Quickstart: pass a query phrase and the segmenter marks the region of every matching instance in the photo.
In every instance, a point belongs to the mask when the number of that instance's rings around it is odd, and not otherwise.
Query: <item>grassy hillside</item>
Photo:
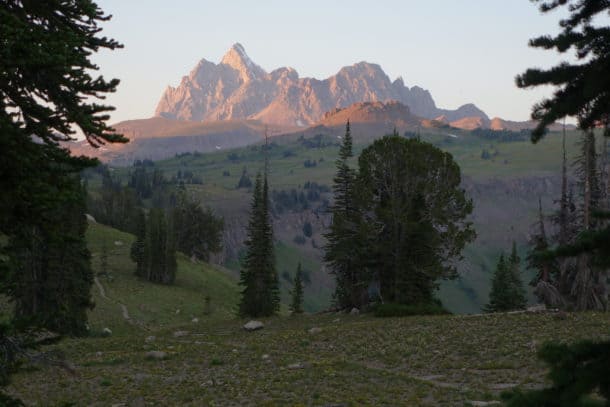
[[[98,283],[93,287],[93,294],[96,305],[89,315],[90,326],[93,333],[100,333],[106,326],[116,334],[131,334],[180,324],[191,323],[194,317],[202,321],[215,321],[230,318],[235,312],[238,296],[238,290],[235,278],[228,271],[207,264],[191,262],[185,255],[178,254],[178,267],[175,284],[170,286],[159,285],[146,282],[139,279],[134,275],[135,265],[130,259],[129,254],[133,236],[96,223],[90,223],[87,232],[88,245],[92,255],[92,264],[95,272],[100,272],[100,256],[103,246],[107,246],[108,258],[108,276],[97,275],[97,280],[105,293],[103,297]],[[206,296],[210,296],[210,308],[206,309]],[[124,309],[126,309],[130,319],[125,318]]]
[[[466,260],[460,264],[461,280],[443,282],[439,296],[451,311],[461,313],[478,312],[487,301],[491,275],[500,252],[509,249],[514,239],[524,259],[531,225],[536,219],[538,197],[542,198],[545,212],[549,213],[558,194],[562,139],[560,133],[553,133],[534,146],[528,141],[503,142],[477,136],[463,130],[428,129],[421,134],[422,139],[431,142],[452,154],[461,168],[467,190],[474,200],[475,210],[473,220],[479,238],[465,250]],[[263,156],[260,144],[237,149],[216,151],[204,154],[182,154],[155,164],[169,179],[180,171],[189,171],[202,180],[202,184],[187,184],[190,192],[204,204],[210,206],[227,221],[228,227],[242,229],[246,223],[251,196],[249,190],[236,188],[244,167],[252,179],[263,166]],[[301,190],[307,181],[330,186],[334,175],[339,139],[333,135],[305,138],[295,136],[274,138],[270,151],[270,186],[276,190]],[[320,250],[312,250],[313,243],[308,239],[304,245],[293,244],[293,239],[298,233],[300,222],[304,219],[317,222],[315,241],[317,248],[324,244],[321,235],[328,219],[320,219],[309,211],[277,216],[275,226],[278,243],[278,272],[294,274],[297,259],[311,266],[312,284],[306,292],[306,307],[310,310],[319,310],[329,305],[333,281],[322,267]],[[568,158],[571,162],[578,152],[578,133],[568,132]],[[354,136],[360,141],[354,148],[356,157],[372,137],[362,134]],[[126,182],[130,168],[118,168],[113,172]],[[228,258],[226,265],[236,272],[239,268],[237,258]],[[237,234],[233,236],[231,245],[239,245],[245,236]],[[282,279],[284,299],[290,287],[288,280]],[[95,188],[97,180],[90,180],[91,189]],[[306,166],[305,161],[315,162],[316,166]],[[490,154],[487,159],[482,158],[484,151]]]
[[[101,225],[90,223],[87,236],[95,270],[99,272],[99,259],[104,245],[109,255],[109,276],[97,276],[105,294],[97,285],[92,288],[97,307],[89,315],[93,336],[77,339],[67,339],[47,349],[61,351],[75,369],[71,372],[48,366],[29,366],[17,373],[7,391],[30,405],[59,406],[75,405],[108,406],[178,405],[183,406],[220,405],[388,405],[431,406],[476,405],[497,400],[502,391],[516,387],[526,389],[544,385],[546,367],[535,358],[536,348],[549,339],[571,342],[586,338],[600,340],[610,338],[610,319],[603,313],[584,313],[561,316],[550,313],[501,314],[470,316],[441,316],[377,319],[368,315],[357,316],[338,313],[264,319],[264,330],[248,333],[241,328],[244,322],[233,315],[238,296],[235,281],[226,271],[204,264],[195,264],[180,255],[176,285],[164,286],[142,282],[133,276],[134,265],[129,258],[129,245],[134,237]],[[279,257],[288,256],[287,263],[296,261],[288,246],[279,249]],[[206,294],[212,297],[212,313],[206,313],[203,305]],[[108,338],[99,334],[106,326],[114,332]],[[163,352],[157,359],[146,354],[150,351]]]

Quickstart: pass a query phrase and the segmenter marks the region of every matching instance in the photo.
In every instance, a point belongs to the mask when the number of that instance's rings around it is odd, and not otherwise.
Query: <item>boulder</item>
[[[545,304],[538,304],[528,307],[527,308],[527,312],[543,312],[547,310]]]
[[[359,309],[354,307],[354,308],[351,309],[350,314],[351,315],[359,315],[360,313]]]
[[[107,327],[105,327],[104,329],[103,327],[102,334],[105,336],[110,336],[112,335],[112,331]]]
[[[322,332],[322,329],[318,327],[313,327],[308,330],[309,335],[310,334],[316,334]]]
[[[145,338],[145,342],[148,343],[154,342],[156,339],[156,337],[154,336],[149,336]]]
[[[264,324],[261,321],[251,320],[242,327],[247,331],[255,331],[264,328]]]
[[[167,353],[162,351],[150,351],[145,353],[145,355],[147,359],[158,360],[162,360],[167,358]]]

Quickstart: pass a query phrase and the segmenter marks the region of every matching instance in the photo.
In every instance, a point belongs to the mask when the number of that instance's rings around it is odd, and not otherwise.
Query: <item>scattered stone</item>
[[[309,335],[310,334],[316,334],[322,332],[322,329],[318,327],[313,327],[308,330]]]
[[[288,369],[294,370],[299,369],[303,369],[304,367],[305,366],[301,363],[295,363],[287,366]]]
[[[542,312],[546,311],[546,306],[543,304],[538,304],[528,307],[527,308],[527,312]]]
[[[88,214],[85,214],[87,221],[91,222],[92,223],[97,223],[95,219],[92,215]]]
[[[100,357],[104,355],[103,354],[101,351],[97,351],[96,353],[96,357]]]
[[[199,319],[197,318],[193,318],[191,322],[194,323],[198,323],[199,321]]]
[[[145,355],[147,359],[160,360],[166,359],[167,355],[167,353],[162,351],[150,351]]]
[[[117,246],[123,246],[123,242],[119,240],[115,241],[114,240],[114,245]]]
[[[173,333],[173,336],[177,338],[178,337],[188,336],[191,333],[188,331],[184,331],[180,330]]]
[[[107,327],[105,327],[104,329],[103,327],[102,334],[105,336],[110,336],[112,335],[112,331]]]
[[[180,312],[180,309],[177,309],[175,312],[175,314],[180,314],[181,310]]]
[[[145,402],[143,396],[142,398],[141,396],[134,399],[129,402],[129,407],[143,407],[145,406]]]
[[[156,337],[154,336],[149,336],[145,338],[145,342],[148,343],[154,342],[156,339]]]
[[[268,354],[264,354],[260,357],[264,360],[270,359],[269,358],[270,356]]]
[[[236,349],[232,349],[233,354],[234,353],[238,353],[238,350]]]
[[[246,331],[253,331],[261,329],[265,326],[264,325],[261,321],[257,321],[253,320],[245,324],[243,327]]]
[[[351,309],[350,314],[351,315],[359,315],[360,313],[359,309],[355,307]]]
[[[555,319],[564,320],[565,320],[568,318],[568,314],[565,311],[561,310],[554,315]]]
[[[340,318],[337,318],[335,319],[331,322],[336,323],[340,322]]]

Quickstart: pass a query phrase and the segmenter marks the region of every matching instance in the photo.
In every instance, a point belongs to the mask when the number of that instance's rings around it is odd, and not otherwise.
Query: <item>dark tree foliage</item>
[[[294,314],[298,314],[303,313],[303,303],[304,295],[303,278],[303,274],[300,261],[298,264],[296,273],[293,282],[293,288],[291,292],[291,301],[289,309]]]
[[[364,265],[371,280],[379,283],[379,294],[381,301],[408,304],[426,303],[431,301],[439,279],[452,278],[457,275],[455,261],[461,259],[461,251],[466,244],[474,239],[475,233],[466,217],[472,212],[472,203],[460,187],[461,179],[460,170],[450,154],[443,152],[432,145],[415,139],[403,139],[396,134],[377,140],[360,154],[356,191],[358,211],[364,228],[360,228],[360,236],[367,235],[368,242],[362,245],[363,253],[351,253],[352,258],[371,259],[369,264]],[[362,268],[363,263],[356,266]]]
[[[188,256],[193,256],[205,261],[209,260],[210,254],[218,252],[222,249],[222,234],[224,227],[224,219],[216,217],[210,208],[202,208],[200,204],[189,198],[185,190],[178,191],[177,203],[171,213],[174,226],[176,243],[177,249]]]
[[[559,407],[563,406],[580,407],[602,407],[610,405],[610,376],[607,371],[610,364],[610,342],[594,342],[586,341],[570,345],[554,343],[548,343],[543,346],[538,353],[539,358],[546,362],[550,367],[549,377],[552,383],[552,387],[526,392],[514,391],[503,394],[507,407]]]
[[[100,49],[114,49],[120,46],[116,41],[99,36],[99,23],[110,19],[91,1],[32,1],[8,0],[0,3],[0,192],[0,292],[7,294],[16,304],[17,315],[27,318],[13,321],[17,325],[29,324],[44,325],[63,333],[76,334],[83,333],[86,321],[86,310],[91,306],[90,291],[92,280],[89,255],[84,240],[85,217],[83,199],[79,184],[72,175],[97,161],[81,157],[73,157],[57,143],[71,139],[78,128],[94,147],[106,142],[123,142],[128,141],[105,124],[111,107],[95,102],[116,89],[119,80],[106,81],[101,77],[92,77],[97,68],[88,58]],[[3,322],[0,326],[0,342],[10,342],[9,329]],[[28,276],[24,275],[25,270],[36,272]]]
[[[588,133],[599,124],[605,126],[604,136],[609,137],[610,91],[610,27],[594,26],[594,18],[610,14],[610,0],[537,0],[543,13],[562,7],[568,7],[569,17],[560,22],[561,32],[556,37],[544,36],[529,41],[531,46],[553,49],[563,53],[574,49],[580,64],[563,63],[549,70],[530,69],[516,79],[519,87],[529,87],[543,85],[553,85],[557,87],[553,97],[542,101],[533,107],[532,118],[541,121],[531,136],[534,142],[543,137],[546,126],[569,115],[577,117],[580,129]],[[508,394],[511,406],[571,406],[610,405],[610,342],[598,343],[581,342],[571,346],[547,344],[541,351],[540,356],[551,365],[552,387],[523,393],[515,391]],[[591,217],[583,216],[585,228],[574,240],[563,243],[556,249],[538,254],[547,258],[578,257],[579,268],[576,274],[582,283],[592,280],[582,273],[588,273],[589,264],[606,269],[610,266],[610,228],[607,223],[596,231],[588,228],[594,217],[600,220],[607,220],[610,216],[608,211],[598,212],[591,210]],[[591,293],[590,284],[585,284],[575,290],[579,294],[581,304],[586,306]],[[587,397],[597,391],[605,400],[592,400]],[[590,184],[584,191],[590,195],[593,191]],[[584,196],[584,202],[588,201],[593,196]],[[586,292],[588,299],[581,296]]]
[[[483,308],[487,312],[503,312],[524,309],[527,304],[524,287],[520,274],[520,259],[517,253],[514,241],[511,254],[507,259],[501,254],[496,267],[492,281],[492,286],[489,298],[489,303]]]
[[[171,284],[174,282],[177,268],[176,255],[176,248],[172,220],[168,221],[167,217],[162,209],[154,208],[150,210],[147,222],[145,243],[144,248],[144,255],[146,268],[144,272],[146,279],[151,282],[163,284]]]
[[[264,180],[259,172],[255,182],[249,222],[247,230],[246,253],[240,274],[240,285],[242,289],[238,312],[240,316],[260,317],[274,315],[279,311],[279,280],[275,265],[275,259],[273,237],[273,232],[269,210],[269,202],[267,176],[265,171]]]
[[[333,194],[334,200],[329,209],[332,214],[332,221],[329,232],[325,235],[328,244],[324,247],[325,255],[325,261],[329,266],[330,272],[335,276],[336,286],[334,297],[336,304],[341,308],[360,307],[366,300],[365,292],[368,283],[362,274],[363,268],[357,266],[354,251],[359,245],[357,239],[357,225],[362,223],[357,222],[357,215],[354,202],[354,189],[356,173],[349,165],[349,161],[353,156],[353,145],[349,122],[347,122],[346,129],[339,152],[339,157],[336,162],[337,172],[333,180]]]
[[[242,171],[242,173],[237,185],[237,188],[250,188],[252,187],[252,183],[247,173],[247,169],[245,166]]]
[[[135,239],[131,247],[130,254],[131,259],[136,263],[136,268],[135,275],[142,278],[146,277],[147,264],[145,247],[146,243],[146,216],[144,210],[140,209],[138,212],[135,223],[136,224]]]
[[[527,88],[545,85],[553,85],[557,88],[552,97],[541,101],[533,107],[532,119],[540,122],[532,133],[532,141],[537,142],[544,134],[547,126],[567,116],[577,117],[580,128],[584,130],[592,128],[600,124],[606,125],[606,135],[608,135],[608,123],[610,112],[610,41],[610,27],[595,26],[594,17],[608,15],[610,4],[607,0],[533,0],[540,5],[541,12],[547,12],[566,6],[570,12],[570,16],[560,22],[561,32],[555,36],[544,35],[530,40],[529,46],[565,53],[573,50],[579,62],[574,64],[563,62],[548,70],[533,68],[516,77],[517,87]]]
[[[15,231],[10,237],[8,250],[13,256],[12,274],[6,288],[6,292],[15,304],[15,315],[18,319],[30,321],[58,333],[74,335],[86,334],[87,310],[93,306],[90,296],[90,288],[93,282],[93,276],[90,263],[90,254],[86,245],[85,236],[87,221],[84,213],[85,203],[84,192],[77,176],[63,178],[61,183],[56,184],[57,192],[55,199],[56,206],[47,210],[44,214],[45,218],[37,219],[35,224],[24,225],[19,231]]]

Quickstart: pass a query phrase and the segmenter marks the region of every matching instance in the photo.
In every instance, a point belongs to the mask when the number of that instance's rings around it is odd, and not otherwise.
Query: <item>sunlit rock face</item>
[[[482,123],[490,123],[487,115],[471,103],[454,110],[438,109],[428,90],[415,86],[408,88],[401,77],[392,82],[379,65],[366,62],[361,62],[343,68],[335,75],[323,80],[312,78],[300,78],[295,69],[283,67],[268,73],[249,58],[243,46],[237,42],[224,56],[219,64],[202,59],[188,76],[184,76],[178,87],[167,87],[157,106],[155,115],[173,119],[203,121],[239,119],[258,119],[267,123],[303,127],[318,122],[326,112],[338,108],[344,108],[358,102],[377,102],[398,101],[409,107],[411,114],[430,119],[442,116],[450,123],[469,117],[479,118]]]

